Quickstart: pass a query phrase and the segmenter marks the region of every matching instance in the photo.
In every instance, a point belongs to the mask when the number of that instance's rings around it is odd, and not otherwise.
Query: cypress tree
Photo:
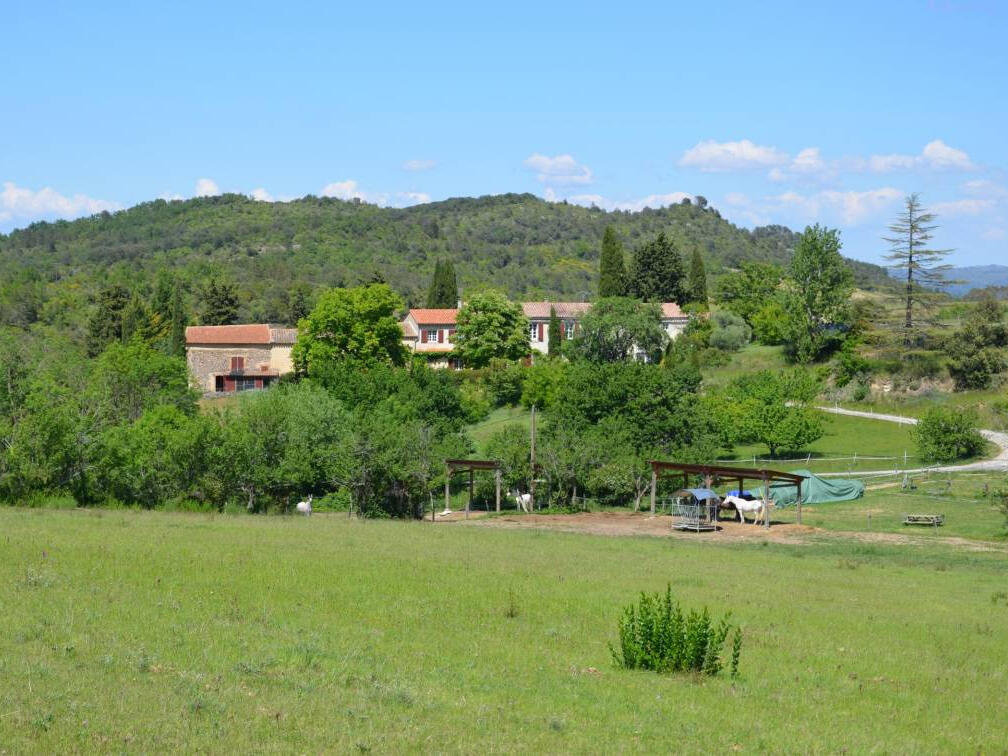
[[[454,308],[457,303],[457,284],[455,272],[451,262],[438,260],[435,267],[427,297],[427,307],[442,309]]]
[[[124,309],[122,315],[121,337],[122,343],[128,343],[136,337],[142,340],[148,340],[150,327],[150,315],[140,297],[135,293]]]
[[[309,313],[304,290],[299,288],[295,292],[291,300],[290,311],[290,321],[292,325],[296,326],[301,319],[307,317]]]
[[[551,357],[556,357],[560,355],[561,351],[563,333],[560,320],[556,314],[555,308],[551,306],[549,323],[548,324],[548,355]]]
[[[188,319],[185,309],[180,285],[176,282],[173,290],[171,304],[171,320],[169,349],[172,356],[183,356],[185,352],[185,330]]]
[[[644,301],[685,303],[685,274],[683,261],[678,251],[663,231],[654,239],[637,248],[629,280],[628,293]]]
[[[688,280],[688,298],[690,302],[700,304],[706,306],[708,302],[707,281],[705,267],[699,249],[694,249],[691,261]]]
[[[611,226],[607,226],[604,232],[600,262],[599,297],[623,296],[626,292],[626,274],[624,264],[624,254],[622,245]]]

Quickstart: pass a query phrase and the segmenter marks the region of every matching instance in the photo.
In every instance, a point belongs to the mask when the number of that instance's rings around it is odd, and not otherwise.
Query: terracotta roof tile
[[[418,309],[412,309],[408,312],[419,325],[434,325],[455,324],[458,310],[454,308],[446,309],[439,309],[422,308]]]
[[[549,318],[551,308],[555,309],[557,316],[561,318],[579,318],[591,309],[592,304],[588,302],[547,302],[528,302],[522,303],[522,308],[525,315],[530,318]]]

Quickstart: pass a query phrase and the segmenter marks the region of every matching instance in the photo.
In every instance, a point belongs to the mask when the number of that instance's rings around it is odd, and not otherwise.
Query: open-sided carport
[[[651,460],[652,471],[650,499],[650,511],[654,515],[656,506],[656,490],[659,477],[682,476],[682,488],[689,488],[689,475],[702,475],[704,488],[710,488],[722,481],[738,481],[738,491],[744,490],[744,480],[758,481],[762,484],[764,501],[766,505],[765,529],[770,527],[768,497],[770,482],[786,482],[797,487],[796,517],[799,524],[801,523],[802,503],[802,485],[803,477],[795,474],[766,469],[744,468],[720,465],[680,463]]]

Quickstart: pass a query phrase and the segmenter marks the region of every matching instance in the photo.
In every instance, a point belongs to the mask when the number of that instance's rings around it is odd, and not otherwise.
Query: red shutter
[[[444,329],[439,328],[437,332],[438,336],[438,343],[443,343],[444,339]]]
[[[242,371],[244,368],[244,356],[232,356],[230,362],[230,372],[234,373]]]
[[[427,333],[426,329],[421,329],[421,343],[426,343],[427,341]]]
[[[543,343],[544,339],[544,325],[541,321],[538,325],[538,341]]]

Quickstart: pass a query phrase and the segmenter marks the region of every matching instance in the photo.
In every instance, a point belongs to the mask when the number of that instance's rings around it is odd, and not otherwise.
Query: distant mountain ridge
[[[494,285],[516,299],[581,299],[593,297],[596,290],[601,239],[606,226],[612,225],[624,244],[629,262],[635,246],[665,231],[687,259],[698,248],[711,274],[751,261],[788,264],[798,235],[782,225],[747,230],[724,220],[715,208],[688,204],[637,211],[606,211],[520,194],[451,199],[403,208],[380,207],[362,202],[311,196],[289,202],[261,202],[237,193],[179,201],[158,200],[73,221],[41,222],[0,237],[0,278],[37,278],[70,309],[82,309],[102,285],[121,283],[146,294],[165,270],[181,280],[194,307],[200,290],[212,274],[238,284],[242,320],[287,323],[291,291],[385,279],[412,305],[422,304],[435,261],[441,258],[453,261],[463,291],[477,285]],[[858,284],[867,288],[888,287],[889,281],[884,267],[850,260]]]
[[[1008,286],[1008,266],[995,264],[990,265],[954,267],[945,275],[948,279],[962,282],[948,285],[944,290],[953,296],[960,297],[975,289],[981,289],[989,287],[1003,287]]]

